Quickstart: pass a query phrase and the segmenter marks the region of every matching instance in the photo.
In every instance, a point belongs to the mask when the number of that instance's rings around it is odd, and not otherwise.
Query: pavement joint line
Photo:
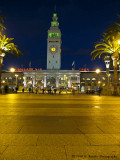
[[[95,142],[89,138],[89,135],[88,137],[85,133],[84,135],[89,143],[91,147],[92,145],[93,144],[90,144]],[[91,141],[92,141],[93,142],[91,142]]]
[[[85,134],[83,135],[86,137],[87,141],[90,145],[87,146],[92,146],[91,141],[90,143],[90,138]]]
[[[6,147],[1,154],[1,155],[6,151],[9,146],[8,144]]]
[[[66,160],[68,160],[66,148],[65,144],[64,147],[65,152]]]
[[[105,135],[105,133],[100,127],[96,125],[97,128],[100,129]]]
[[[23,127],[23,124],[22,127],[19,128],[18,133],[19,134]]]
[[[110,146],[111,147],[116,146],[120,147],[120,145],[115,144],[103,145],[98,145],[92,144],[94,145],[86,145],[89,146],[102,146],[102,147],[106,146]]]
[[[83,132],[77,127],[77,131],[78,129],[81,134],[86,134]]]
[[[36,146],[38,146],[37,143],[38,143],[39,135],[38,135],[36,143]]]

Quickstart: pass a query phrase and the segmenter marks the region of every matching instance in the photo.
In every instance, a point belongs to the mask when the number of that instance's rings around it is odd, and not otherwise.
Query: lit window
[[[77,77],[71,77],[71,80],[77,80]]]
[[[52,37],[52,33],[49,33],[49,37]]]
[[[53,27],[56,26],[56,22],[53,21],[52,24]]]
[[[85,79],[88,80],[90,80],[90,78]]]
[[[59,37],[59,33],[49,33],[49,37],[51,38],[54,37],[52,38]]]
[[[82,78],[82,80],[85,80],[85,78]]]
[[[56,37],[59,37],[59,33],[56,33]]]
[[[105,77],[102,77],[103,80],[105,80]]]
[[[96,80],[96,78],[92,78],[92,80]]]

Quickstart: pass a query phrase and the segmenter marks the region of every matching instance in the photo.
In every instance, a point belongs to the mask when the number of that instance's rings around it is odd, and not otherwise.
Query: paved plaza
[[[24,94],[20,93],[17,94],[0,95],[0,160],[120,160],[120,97],[116,97],[92,95],[42,95],[30,94],[26,93]]]

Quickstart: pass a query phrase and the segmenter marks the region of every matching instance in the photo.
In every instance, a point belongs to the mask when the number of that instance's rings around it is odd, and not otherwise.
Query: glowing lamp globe
[[[10,70],[11,72],[15,72],[15,68],[10,68]]]
[[[100,73],[100,69],[96,69],[96,73],[99,74]]]

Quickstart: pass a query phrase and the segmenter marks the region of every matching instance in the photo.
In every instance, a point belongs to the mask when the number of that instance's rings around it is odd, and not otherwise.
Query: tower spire
[[[56,12],[56,4],[54,8],[55,8],[55,14]]]

